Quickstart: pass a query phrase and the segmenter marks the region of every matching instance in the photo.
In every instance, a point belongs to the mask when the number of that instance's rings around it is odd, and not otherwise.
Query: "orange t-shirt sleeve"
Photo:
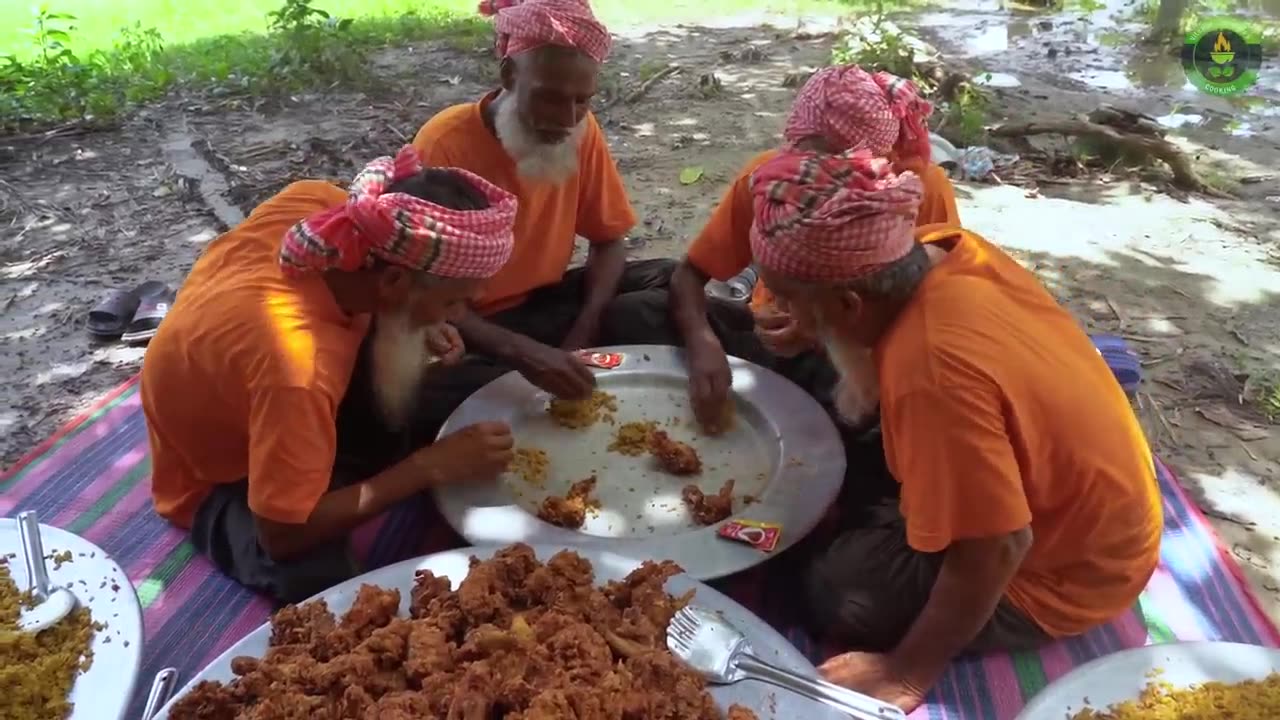
[[[306,522],[320,499],[329,489],[336,454],[337,434],[333,404],[323,393],[302,388],[284,387],[258,391],[251,399],[249,434],[248,504],[254,515],[284,524],[301,524]]]
[[[636,224],[637,218],[628,197],[624,184],[609,150],[604,136],[594,116],[590,114],[587,119],[588,124],[580,156],[580,167],[579,198],[575,232],[594,244],[621,240]]]
[[[919,172],[923,188],[923,198],[918,210],[916,225],[920,226],[939,223],[959,225],[959,217],[954,188],[945,170],[938,165],[930,164]]]
[[[749,235],[753,220],[752,201],[749,184],[751,174],[747,172],[739,175],[713,212],[706,224],[687,250],[688,259],[697,268],[712,278],[723,281],[727,280],[751,264],[752,258],[749,240]]]
[[[1006,430],[1001,400],[995,390],[976,387],[952,387],[911,391],[886,405],[883,414],[886,450],[891,471],[901,484],[901,509],[906,522],[907,540],[911,547],[920,552],[941,552],[954,541],[1006,535],[1030,525],[1031,515],[1013,448]]]

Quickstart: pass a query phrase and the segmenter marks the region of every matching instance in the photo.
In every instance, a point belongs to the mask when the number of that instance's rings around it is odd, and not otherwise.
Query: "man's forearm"
[[[329,492],[322,496],[306,522],[298,525],[275,523],[259,520],[259,533],[264,550],[275,560],[286,560],[344,535],[363,522],[380,514],[395,504],[443,480],[430,471],[420,456],[412,456],[363,481]]]
[[[934,683],[950,661],[964,650],[989,622],[1030,545],[1030,533],[1028,529],[1006,537],[955,542],[947,549],[943,564],[925,607],[892,654],[894,664],[908,681],[926,688]]]
[[[584,268],[584,280],[582,306],[582,313],[600,312],[616,296],[626,264],[626,248],[621,240],[595,243],[590,246]]]
[[[510,360],[515,354],[519,341],[523,336],[486,320],[474,312],[468,312],[464,318],[455,324],[467,349],[488,355],[504,361]]]
[[[709,278],[685,258],[678,265],[672,275],[670,285],[670,310],[672,318],[686,344],[712,332],[707,317],[707,304],[705,288]]]

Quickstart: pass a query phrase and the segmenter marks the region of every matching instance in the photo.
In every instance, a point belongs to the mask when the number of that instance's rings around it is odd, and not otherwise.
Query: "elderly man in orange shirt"
[[[923,188],[914,173],[893,174],[889,162],[863,154],[825,155],[797,152],[776,156],[758,169],[752,179],[755,214],[750,246],[764,278],[801,328],[819,337],[841,377],[834,399],[842,417],[855,424],[879,408],[887,466],[901,487],[901,501],[878,507],[870,523],[848,529],[817,557],[809,576],[809,598],[818,627],[845,640],[854,651],[834,658],[820,669],[831,680],[912,710],[955,655],[968,651],[1023,649],[1089,630],[1122,614],[1134,603],[1157,565],[1163,514],[1150,450],[1125,395],[1085,332],[1028,271],[992,244],[956,226],[912,227]]]
[[[192,268],[167,318],[151,342],[142,370],[141,395],[152,459],[152,496],[157,513],[190,532],[193,545],[227,575],[281,603],[298,602],[359,572],[346,548],[348,531],[403,499],[441,483],[493,479],[512,458],[512,435],[504,423],[479,423],[440,440],[411,436],[419,411],[417,389],[432,363],[449,364],[463,353],[462,343],[448,324],[511,254],[516,198],[476,176],[455,169],[425,168],[410,146],[397,155],[371,162],[346,191],[327,182],[303,181],[292,184],[254,210],[244,222],[211,243]]]
[[[466,168],[519,197],[514,250],[509,263],[485,286],[459,328],[472,354],[459,366],[439,375],[428,387],[441,422],[467,395],[510,369],[518,370],[537,386],[561,398],[586,396],[594,386],[594,376],[571,351],[596,345],[628,342],[624,327],[637,324],[627,317],[628,304],[615,302],[634,292],[667,285],[673,263],[666,260],[627,262],[624,238],[637,220],[602,131],[589,109],[611,41],[608,30],[595,18],[586,0],[487,0],[480,10],[495,17],[501,86],[478,101],[444,109],[421,128],[413,142],[430,163]],[[590,243],[584,267],[568,269],[577,235]],[[649,314],[664,315],[660,299]]]
[[[801,385],[827,404],[835,378],[829,362],[774,304],[765,283],[758,283],[751,302],[754,318],[735,317],[720,303],[706,299],[704,290],[709,279],[727,280],[752,263],[749,238],[752,223],[751,174],[780,152],[771,149],[748,161],[674,272],[670,290],[672,319],[689,354],[689,391],[693,410],[705,425],[718,421],[731,381],[726,353],[750,359],[761,359],[760,342],[767,351],[762,361]],[[855,65],[828,67],[814,74],[798,92],[784,129],[784,147],[830,153],[866,149],[874,155],[893,158],[897,170],[910,170],[923,179],[924,193],[916,224],[959,222],[953,188],[944,169],[932,164],[927,122],[933,107],[921,98],[914,83],[886,72],[869,72]],[[756,337],[739,332],[743,325],[754,328]]]

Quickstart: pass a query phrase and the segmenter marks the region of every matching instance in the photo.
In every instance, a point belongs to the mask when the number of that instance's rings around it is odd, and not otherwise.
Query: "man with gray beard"
[[[487,282],[458,327],[471,354],[461,364],[431,378],[425,393],[437,417],[415,431],[430,435],[471,392],[514,368],[536,385],[560,398],[583,398],[593,390],[594,376],[572,351],[587,347],[630,342],[627,328],[665,319],[665,299],[640,292],[666,285],[675,263],[665,260],[627,262],[624,238],[637,221],[601,128],[589,109],[611,41],[608,30],[595,18],[586,0],[487,0],[480,11],[495,18],[501,86],[478,101],[447,108],[425,123],[413,142],[431,163],[466,168],[519,197],[514,251],[507,265]],[[589,243],[584,267],[569,269],[576,238],[580,236]]]
[[[848,422],[861,422],[879,406],[886,465],[901,488],[900,499],[874,508],[869,522],[848,523],[817,552],[806,581],[814,626],[849,649],[820,666],[825,678],[912,711],[959,653],[1025,650],[1107,624],[1130,610],[1158,564],[1163,512],[1151,452],[1124,392],[1085,332],[1026,269],[991,243],[956,226],[913,227],[923,188],[913,172],[893,173],[890,161],[862,151],[832,156],[790,150],[764,163],[751,178],[755,220],[750,237],[753,257],[800,332],[818,338],[840,375],[834,405]]]
[[[142,372],[141,396],[151,450],[153,504],[160,515],[190,532],[193,545],[227,575],[281,603],[298,602],[359,572],[346,547],[348,531],[404,499],[442,483],[492,480],[512,458],[511,430],[503,423],[479,423],[440,439],[406,443],[418,412],[417,391],[430,365],[456,362],[464,348],[448,321],[459,319],[484,280],[497,272],[511,253],[516,198],[478,177],[456,169],[424,168],[412,146],[395,156],[374,160],[358,175],[348,192],[323,181],[298,181],[261,205],[243,223],[212,242],[196,262],[163,326],[151,342]]]

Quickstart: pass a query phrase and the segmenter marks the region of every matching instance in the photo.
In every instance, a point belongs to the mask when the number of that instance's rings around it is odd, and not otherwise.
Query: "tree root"
[[[1086,138],[1111,145],[1117,150],[1160,160],[1171,169],[1173,185],[1180,189],[1226,199],[1231,195],[1206,184],[1193,169],[1187,156],[1177,147],[1161,137],[1123,132],[1112,127],[1082,120],[1062,120],[1049,122],[1037,122],[999,126],[989,130],[991,137],[1022,138],[1035,135],[1056,134]]]

